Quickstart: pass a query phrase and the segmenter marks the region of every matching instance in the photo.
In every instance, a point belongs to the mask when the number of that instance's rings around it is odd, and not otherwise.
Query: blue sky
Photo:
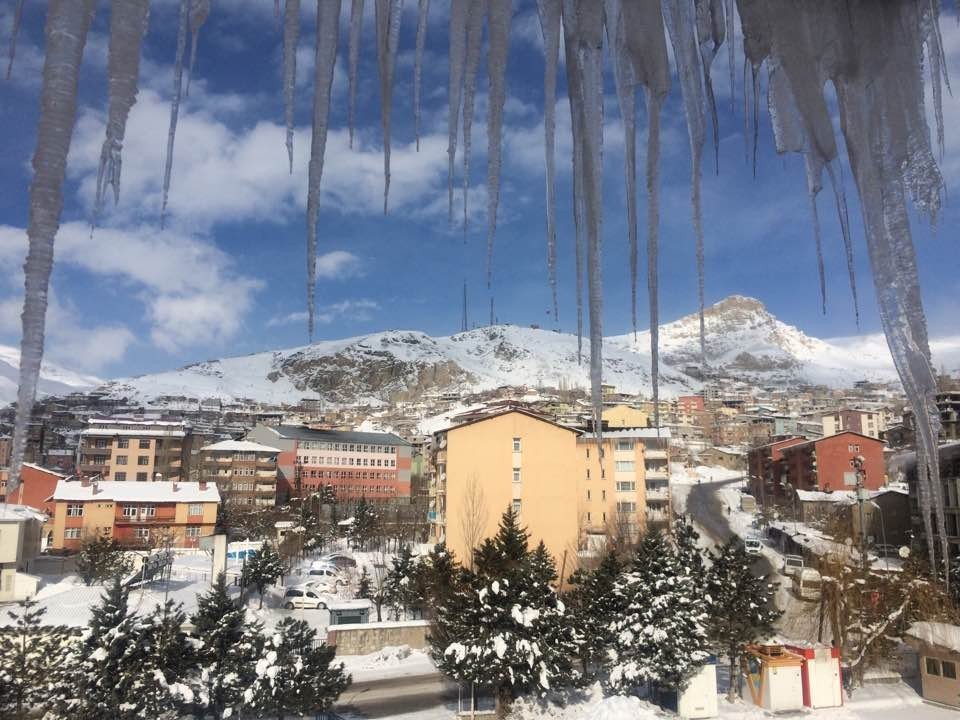
[[[62,364],[106,376],[142,373],[209,358],[305,344],[305,207],[314,24],[305,11],[300,51],[294,174],[287,174],[280,75],[281,33],[268,0],[219,0],[202,32],[193,88],[181,109],[167,231],[159,230],[159,205],[175,42],[176,2],[155,0],[141,75],[141,92],[127,129],[120,205],[109,209],[102,228],[89,238],[88,223],[104,122],[108,4],[102,2],[84,60],[80,113],[69,164],[66,202],[54,273],[48,356]],[[414,149],[412,95],[415,2],[406,4],[393,100],[393,179],[389,215],[382,215],[382,146],[372,7],[367,8],[359,86],[357,143],[347,149],[346,13],[342,28],[321,209],[317,299],[320,340],[402,327],[444,335],[460,329],[462,283],[468,282],[470,322],[487,322],[490,294],[486,287],[486,74],[482,66],[472,148],[469,233],[446,222],[446,3],[433,1],[424,74],[423,136],[419,153]],[[725,48],[713,68],[720,104],[720,175],[713,172],[711,139],[705,150],[703,181],[708,303],[735,292],[759,297],[778,317],[822,338],[856,334],[838,225],[826,193],[819,198],[827,267],[828,314],[820,315],[815,256],[801,158],[775,156],[767,115],[761,116],[757,178],[745,161],[739,50],[735,112],[731,111]],[[518,0],[509,59],[504,161],[492,291],[498,321],[553,327],[545,262],[541,44],[533,1]],[[18,335],[28,189],[42,62],[42,7],[28,2],[13,80],[0,86],[0,342],[15,344]],[[696,277],[689,200],[689,154],[676,82],[664,114],[661,204],[661,316],[665,321],[696,310]],[[947,97],[947,151],[942,163],[950,195],[935,235],[921,218],[913,224],[926,305],[933,336],[956,334],[960,264],[956,234],[960,216],[954,196],[960,169],[960,102]],[[617,335],[631,329],[623,176],[623,136],[609,75],[604,162],[604,333]],[[575,330],[568,109],[563,95],[558,106],[559,328]],[[854,225],[863,332],[880,330],[859,218]],[[960,30],[951,15],[942,22],[951,77],[960,77]],[[11,18],[8,3],[0,8],[0,37],[6,42]],[[646,288],[638,288],[640,324],[646,326]],[[641,110],[638,165],[642,170],[645,121]],[[640,196],[640,234],[643,243],[645,197]],[[852,214],[858,206],[850,189]]]

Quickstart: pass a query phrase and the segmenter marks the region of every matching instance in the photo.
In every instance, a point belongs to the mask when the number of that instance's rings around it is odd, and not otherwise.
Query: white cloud
[[[318,256],[316,263],[316,274],[318,278],[331,279],[347,279],[364,275],[363,262],[360,257],[350,252],[342,250],[336,250]]]
[[[266,324],[269,327],[276,327],[299,323],[305,323],[308,319],[308,313],[305,311],[299,311],[280,316],[276,316],[268,320]]]
[[[320,308],[315,317],[317,324],[329,324],[339,319],[346,319],[356,321],[367,321],[372,319],[374,312],[380,309],[379,303],[370,299],[363,298],[359,299],[349,299]]]

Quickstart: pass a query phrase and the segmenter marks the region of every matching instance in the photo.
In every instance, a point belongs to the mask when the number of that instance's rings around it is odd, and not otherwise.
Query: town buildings
[[[200,537],[213,534],[220,497],[215,484],[173,481],[169,482],[140,483],[124,481],[85,480],[58,482],[52,497],[54,505],[50,545],[55,549],[78,550],[86,539],[99,535],[111,537],[126,546],[147,548],[160,547],[198,547]]]
[[[78,475],[89,478],[97,476],[104,480],[145,482],[155,480],[179,481],[186,479],[192,441],[192,428],[188,423],[139,417],[90,418],[87,428],[80,433],[78,452]]]
[[[785,481],[794,490],[818,490],[825,491],[851,489],[856,487],[858,482],[856,459],[862,457],[861,481],[864,488],[874,491],[886,485],[886,473],[883,452],[884,442],[849,430],[828,437],[782,447],[782,467],[786,470]]]
[[[277,460],[280,449],[247,440],[227,440],[204,446],[201,450],[199,481],[216,484],[223,502],[238,505],[270,506],[275,504],[277,492]]]
[[[960,444],[952,443],[939,446],[939,465],[941,489],[943,496],[946,536],[952,558],[960,554]],[[916,452],[908,458],[904,468],[909,490],[911,512],[913,523],[913,532],[917,538],[927,538],[923,520],[923,514],[920,508]],[[931,525],[934,531],[936,545],[939,546],[939,536],[935,514],[931,512]]]
[[[21,468],[20,483],[9,497],[6,496],[6,481],[3,482],[3,502],[26,505],[44,511],[51,515],[54,507],[51,498],[59,482],[67,479],[68,475],[30,463],[23,463]]]
[[[46,516],[35,508],[16,504],[0,504],[0,602],[11,602],[27,599],[36,593],[39,578],[28,574],[30,563],[42,550],[42,531]]]
[[[772,501],[785,495],[783,488],[787,480],[786,468],[784,464],[783,449],[808,442],[805,437],[792,437],[782,439],[753,448],[747,454],[749,485],[751,493],[761,505],[765,505],[768,498]]]
[[[340,431],[302,425],[258,425],[247,434],[245,439],[280,449],[277,458],[278,472],[277,494],[280,502],[290,497],[301,497],[330,485],[339,502],[357,502],[360,498],[379,503],[409,503],[412,455],[412,447],[408,442],[391,433]]]
[[[844,408],[822,416],[823,435],[828,436],[847,431],[851,431],[877,439],[881,438],[886,428],[886,422],[884,413],[877,411]]]

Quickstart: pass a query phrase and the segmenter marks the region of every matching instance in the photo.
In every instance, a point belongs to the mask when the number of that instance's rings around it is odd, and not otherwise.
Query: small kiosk
[[[916,622],[911,625],[906,634],[906,642],[918,651],[920,666],[923,698],[929,701],[960,708],[960,626],[937,622]]]
[[[803,657],[786,649],[781,645],[764,644],[748,646],[742,660],[742,669],[747,681],[753,703],[762,708],[773,711],[801,710],[804,706],[802,675]]]
[[[822,644],[808,644],[804,645],[786,645],[786,650],[801,656],[804,660],[801,670],[801,674],[804,705],[811,708],[840,707],[843,703],[842,680],[839,652],[838,648]]]

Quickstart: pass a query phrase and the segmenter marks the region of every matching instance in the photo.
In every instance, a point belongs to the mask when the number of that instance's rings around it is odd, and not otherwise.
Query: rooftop
[[[25,505],[1,503],[0,506],[0,522],[20,522],[30,520],[37,520],[43,522],[47,520],[46,514],[39,510]]]
[[[202,447],[202,451],[221,452],[247,452],[278,453],[282,451],[277,448],[260,444],[252,441],[244,440],[226,440]]]
[[[87,484],[77,481],[60,480],[51,499],[55,501],[79,501],[152,502],[219,502],[220,496],[215,484],[209,483],[202,490],[200,482],[170,482],[166,481],[150,482],[102,481]]]
[[[276,434],[280,438],[287,439],[317,441],[358,443],[363,444],[399,445],[408,446],[409,442],[392,433],[385,433],[331,430],[325,429],[316,429],[301,425],[281,425],[277,426],[261,426]]]

